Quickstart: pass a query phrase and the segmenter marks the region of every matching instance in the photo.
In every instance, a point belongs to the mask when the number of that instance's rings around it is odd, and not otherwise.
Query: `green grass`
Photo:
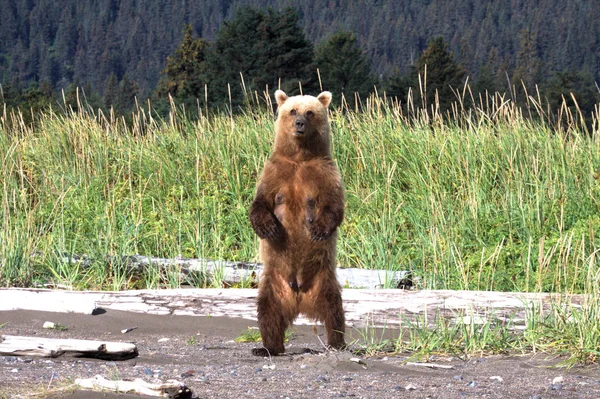
[[[248,327],[247,329],[242,331],[234,340],[235,342],[242,343],[246,343],[250,342],[254,343],[261,342],[262,338],[259,329],[257,328]],[[294,335],[293,331],[289,330],[285,331],[284,339],[284,343],[286,343],[293,339]]]
[[[471,318],[460,323],[460,314],[452,320],[437,314],[430,318],[426,316],[418,316],[415,320],[403,322],[395,337],[384,337],[385,329],[379,329],[368,326],[357,331],[358,338],[350,345],[357,354],[368,356],[387,354],[410,354],[410,359],[428,361],[431,356],[452,356],[465,360],[469,358],[488,355],[541,353],[553,356],[561,354],[562,360],[556,365],[568,368],[577,365],[598,363],[600,359],[600,299],[596,296],[590,296],[580,307],[560,301],[550,303],[550,312],[544,312],[540,307],[533,306],[528,312],[524,326],[519,330],[512,321],[500,321],[491,315],[479,321]]]
[[[331,112],[334,155],[347,189],[347,216],[341,230],[338,252],[339,266],[410,271],[420,278],[419,288],[431,288],[571,292],[585,292],[585,283],[600,276],[595,254],[600,248],[600,150],[597,128],[588,134],[578,127],[577,118],[566,112],[563,121],[553,126],[541,110],[536,118],[522,117],[524,111],[497,96],[491,104],[484,102],[465,110],[459,107],[442,119],[435,111],[407,113],[405,108],[371,97],[360,112],[338,109]],[[153,119],[145,109],[138,109],[131,124],[89,111],[39,114],[32,125],[24,124],[18,114],[5,112],[0,118],[0,286],[30,286],[43,283],[61,284],[78,289],[114,289],[179,286],[178,274],[150,267],[141,278],[129,275],[122,257],[133,254],[166,257],[176,256],[248,261],[257,260],[257,240],[246,217],[258,177],[273,142],[273,116],[262,106],[255,106],[239,116],[217,114],[192,120],[179,110],[166,120]],[[217,278],[195,282],[203,286],[219,286],[223,283]],[[65,256],[85,256],[85,264],[78,259],[64,263]],[[531,99],[531,109],[542,109]]]

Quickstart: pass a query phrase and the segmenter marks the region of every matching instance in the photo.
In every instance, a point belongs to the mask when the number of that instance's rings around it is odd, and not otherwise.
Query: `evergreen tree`
[[[426,91],[426,100],[425,104],[429,107],[435,103],[436,93],[439,100],[439,106],[442,111],[447,110],[456,99],[454,91],[462,88],[465,73],[461,66],[457,65],[454,59],[453,53],[449,50],[447,45],[442,37],[436,37],[430,41],[428,46],[416,62],[416,69],[412,76],[413,88],[417,88],[416,92],[419,92],[418,77],[416,74],[420,75],[422,80],[426,79],[426,85],[422,85]]]
[[[323,88],[332,92],[335,98],[341,94],[345,95],[346,100],[352,101],[354,97],[354,93],[358,93],[363,97],[368,94],[369,90],[372,88],[373,80],[371,76],[369,62],[363,52],[358,45],[356,36],[350,32],[340,32],[331,36],[315,49],[315,63],[319,70]]]
[[[290,8],[280,12],[270,9],[266,11],[245,7],[238,9],[234,20],[225,23],[219,31],[209,58],[209,73],[211,83],[209,93],[213,103],[224,104],[228,102],[230,90],[232,104],[237,105],[242,104],[245,94],[256,92],[263,93],[268,86],[270,91],[279,87],[290,94],[299,92],[299,82],[305,89],[312,84],[310,77],[314,73],[312,44],[308,41],[299,25],[297,12]]]
[[[106,109],[110,109],[111,107],[116,108],[119,88],[119,84],[117,76],[115,74],[111,74],[107,82],[104,92],[104,105]]]
[[[127,74],[125,74],[119,85],[117,101],[118,108],[122,114],[132,110],[135,104],[135,99],[139,91],[137,83],[131,80]]]
[[[184,33],[182,41],[173,55],[167,57],[166,68],[162,71],[163,75],[156,91],[156,96],[164,98],[169,94],[179,103],[190,105],[195,103],[197,98],[204,98],[204,87],[207,82],[206,67],[206,53],[208,46],[207,42],[201,38],[194,37],[193,33],[193,29],[191,25],[186,25],[184,29]]]
[[[600,94],[595,87],[594,79],[590,76],[584,73],[571,71],[573,72],[561,72],[555,73],[552,79],[542,89],[550,110],[554,113],[558,112],[564,103],[570,110],[572,115],[577,116],[580,110],[590,128],[595,105],[600,102]],[[575,97],[577,104],[572,98]]]
[[[541,78],[542,64],[538,55],[537,42],[535,34],[528,29],[522,29],[519,35],[519,41],[520,47],[516,59],[516,66],[513,77],[512,82],[516,86],[518,90],[522,90],[523,83],[528,89],[533,88],[534,85],[541,83]]]

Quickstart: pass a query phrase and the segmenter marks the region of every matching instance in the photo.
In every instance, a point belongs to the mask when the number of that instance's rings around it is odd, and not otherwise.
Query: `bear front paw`
[[[260,213],[258,212],[253,212],[250,216],[250,220],[254,230],[258,236],[262,239],[273,240],[283,237],[283,227],[273,214],[265,212]]]
[[[311,236],[312,241],[322,241],[327,239],[331,237],[331,236],[335,230],[335,228],[331,228],[326,226],[321,226],[317,223],[313,224],[311,224],[309,229]]]
[[[261,225],[254,226],[254,229],[257,235],[262,239],[273,240],[281,238],[283,236],[281,227],[274,222],[270,223],[266,223]]]

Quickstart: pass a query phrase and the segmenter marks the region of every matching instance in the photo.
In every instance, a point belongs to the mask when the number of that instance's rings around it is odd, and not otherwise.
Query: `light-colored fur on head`
[[[326,109],[331,104],[332,94],[328,91],[324,91],[315,98],[323,105]],[[275,95],[276,101],[279,106],[283,105],[290,97],[282,90],[276,90]],[[309,96],[295,96],[290,98],[299,97],[304,97],[313,98],[315,97]]]
[[[330,156],[330,127],[328,115],[328,106],[330,105],[332,96],[330,92],[324,91],[316,97],[308,95],[289,96],[281,90],[276,90],[275,97],[278,105],[275,147],[277,152],[284,154],[293,154],[297,156],[309,155],[314,156]],[[306,134],[299,136],[294,135],[295,129],[294,122],[298,116],[304,117],[306,122]]]

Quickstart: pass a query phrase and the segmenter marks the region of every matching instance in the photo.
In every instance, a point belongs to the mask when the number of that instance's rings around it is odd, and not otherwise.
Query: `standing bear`
[[[323,92],[316,97],[305,95],[288,97],[283,91],[277,90],[275,95],[278,106],[278,115],[275,125],[276,134],[273,154],[266,164],[259,181],[249,215],[253,228],[260,239],[260,254],[265,267],[260,280],[257,303],[259,327],[264,347],[253,349],[252,353],[257,356],[276,355],[284,352],[284,336],[286,329],[301,312],[307,317],[325,323],[329,347],[339,349],[344,348],[345,319],[341,295],[341,288],[336,276],[336,252],[337,230],[343,219],[345,198],[343,185],[340,174],[332,159],[328,107],[331,101],[331,92]]]

